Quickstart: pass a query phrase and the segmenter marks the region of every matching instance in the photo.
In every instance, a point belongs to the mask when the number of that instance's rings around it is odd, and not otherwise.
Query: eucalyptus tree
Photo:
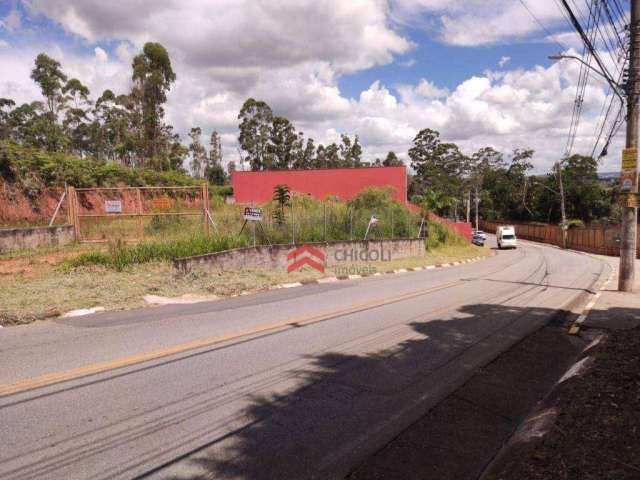
[[[269,143],[272,135],[273,113],[270,107],[264,102],[249,98],[244,103],[238,116],[240,121],[239,128],[240,131],[238,141],[241,149],[245,151],[250,165],[251,170],[264,170],[272,167],[272,158],[269,152]]]
[[[142,151],[146,157],[145,162],[153,164],[158,161],[156,157],[158,150],[164,114],[164,104],[172,84],[176,79],[168,52],[160,43],[148,42],[144,45],[142,53],[135,56],[132,62],[133,73],[132,78],[134,85],[132,93],[135,98],[141,105],[143,134],[142,135]]]
[[[225,183],[226,179],[226,175],[223,166],[222,147],[220,135],[215,129],[211,134],[209,146],[210,145],[208,162],[204,172],[206,178],[213,184],[221,185]]]
[[[202,131],[200,127],[192,127],[189,133],[189,137],[191,138],[191,142],[189,146],[189,151],[191,159],[191,173],[196,178],[202,178],[208,162],[207,152],[201,141],[201,137]]]

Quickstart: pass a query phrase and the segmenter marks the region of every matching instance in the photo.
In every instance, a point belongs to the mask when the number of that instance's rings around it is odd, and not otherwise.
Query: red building
[[[370,187],[384,188],[390,186],[393,190],[393,196],[395,200],[403,204],[407,204],[407,189],[406,166],[397,167],[372,167],[305,170],[234,171],[231,178],[236,203],[247,204],[254,203],[258,204],[272,201],[274,187],[279,184],[287,184],[292,192],[307,193],[318,199],[324,199],[328,196],[335,196],[342,200],[349,200],[364,189]]]

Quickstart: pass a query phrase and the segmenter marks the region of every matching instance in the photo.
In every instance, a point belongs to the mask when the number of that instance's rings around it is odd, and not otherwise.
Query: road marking
[[[341,309],[330,310],[311,315],[293,318],[242,331],[221,335],[212,336],[199,340],[178,344],[165,348],[107,361],[92,364],[64,371],[51,373],[35,377],[10,384],[0,384],[0,397],[2,397],[52,385],[151,361],[193,350],[209,347],[221,343],[266,333],[287,330],[359,312],[367,309],[379,307],[407,300],[448,288],[464,283],[458,280],[427,289],[419,290],[382,300],[365,302]]]

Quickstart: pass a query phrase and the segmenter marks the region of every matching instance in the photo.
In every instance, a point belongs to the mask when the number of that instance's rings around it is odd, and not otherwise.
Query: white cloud
[[[412,58],[405,61],[399,62],[398,65],[409,68],[415,66],[417,62],[416,61],[416,60]]]
[[[288,116],[300,131],[322,143],[339,141],[340,133],[359,134],[368,160],[386,155],[391,149],[404,159],[414,137],[423,127],[439,130],[443,139],[458,143],[468,153],[487,144],[505,151],[520,147],[536,149],[535,168],[542,172],[563,153],[579,70],[578,62],[560,62],[545,68],[507,69],[511,64],[503,63],[499,70],[481,73],[447,89],[426,77],[413,84],[387,85],[377,80],[352,100],[339,90],[339,77],[377,65],[389,64],[412,48],[412,43],[388,21],[391,14],[398,21],[417,18],[424,12],[431,12],[436,23],[420,25],[435,30],[448,43],[464,44],[474,37],[478,42],[491,43],[533,32],[536,24],[516,10],[517,2],[471,0],[465,3],[431,0],[401,0],[390,2],[375,0],[370,2],[318,1],[266,2],[221,0],[214,10],[206,0],[179,3],[175,0],[137,0],[104,2],[96,0],[30,0],[30,11],[49,14],[67,30],[81,36],[91,48],[83,55],[52,45],[33,45],[27,49],[0,49],[0,63],[4,69],[0,81],[0,96],[9,96],[22,103],[39,97],[38,89],[28,77],[37,52],[44,50],[62,62],[65,71],[89,86],[95,99],[107,87],[118,93],[130,89],[131,60],[146,40],[158,40],[168,48],[178,78],[167,98],[167,118],[184,137],[191,126],[200,126],[207,136],[214,128],[221,132],[226,160],[236,160],[237,116],[243,101],[250,96],[268,101],[276,114]],[[587,90],[575,151],[590,154],[597,120],[604,97],[604,86],[592,78]],[[500,20],[511,11],[514,25],[499,25],[486,15],[498,11]],[[533,5],[547,3],[527,1],[542,17],[546,7]],[[444,24],[443,17],[460,20],[459,27]],[[610,158],[603,168],[612,169],[617,159]],[[477,24],[471,21],[472,14],[482,20]],[[473,33],[479,28],[492,32]]]
[[[108,61],[108,55],[105,50],[97,46],[94,50],[95,58],[97,62],[103,63]]]
[[[0,26],[10,32],[13,32],[20,28],[22,24],[22,20],[20,12],[16,9],[12,9],[7,15],[0,20]]]
[[[29,0],[31,12],[45,14],[59,22],[63,28],[90,41],[110,39],[127,39],[139,47],[150,39],[169,45],[188,65],[215,67],[265,67],[274,68],[297,65],[313,61],[330,62],[337,72],[351,72],[391,62],[395,54],[404,54],[412,48],[411,42],[389,27],[387,17],[387,4],[386,0],[357,1],[328,0],[321,2],[310,0],[256,2],[252,0],[219,0],[213,5],[209,0],[140,0],[127,2],[95,0]]]
[[[454,45],[465,46],[473,46],[499,43],[511,39],[523,38],[540,31],[541,27],[519,1],[511,0],[469,0],[465,2],[456,2],[441,0],[393,0],[392,5],[392,13],[397,20],[403,23],[415,25],[436,32],[444,42]],[[562,13],[553,1],[526,0],[527,7],[540,22],[551,28],[563,21]]]
[[[448,89],[444,88],[440,88],[435,85],[431,82],[425,79],[421,79],[419,83],[415,89],[415,91],[419,96],[427,98],[437,98],[446,97],[449,93]]]
[[[498,64],[499,67],[504,67],[511,59],[511,57],[507,56],[502,56],[499,61]]]

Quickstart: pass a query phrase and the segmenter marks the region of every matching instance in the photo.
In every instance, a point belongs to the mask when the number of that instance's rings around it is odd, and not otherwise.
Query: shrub
[[[147,242],[129,246],[120,240],[110,243],[108,253],[98,252],[85,253],[68,260],[63,265],[64,269],[91,265],[102,265],[120,271],[132,265],[157,261],[170,261],[176,258],[215,252],[241,247],[247,245],[244,241],[236,237],[224,236],[209,236],[202,234],[185,238],[181,238],[160,242]]]
[[[468,245],[469,242],[450,228],[443,224],[435,221],[427,221],[427,237],[425,241],[427,250],[432,250],[445,245]]]

